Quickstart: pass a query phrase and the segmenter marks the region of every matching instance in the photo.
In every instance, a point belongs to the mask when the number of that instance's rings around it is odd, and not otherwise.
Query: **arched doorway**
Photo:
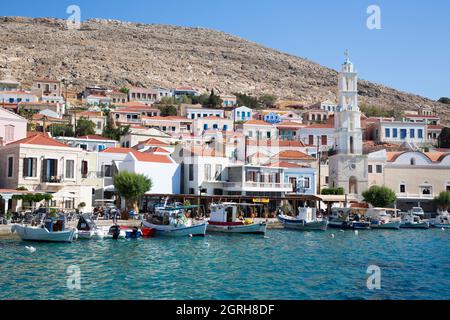
[[[349,193],[352,194],[358,194],[358,181],[356,177],[352,176],[349,180]]]

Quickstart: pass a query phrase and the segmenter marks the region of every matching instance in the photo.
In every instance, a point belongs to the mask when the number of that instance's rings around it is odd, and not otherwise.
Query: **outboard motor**
[[[111,227],[110,226],[109,233],[110,234],[111,234],[113,239],[116,240],[119,238],[120,234],[120,226],[116,225]]]

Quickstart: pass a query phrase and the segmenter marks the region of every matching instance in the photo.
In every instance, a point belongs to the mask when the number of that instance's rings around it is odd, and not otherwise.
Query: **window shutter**
[[[28,169],[28,158],[24,158],[23,161],[23,177],[27,177]]]
[[[32,177],[36,177],[37,175],[37,158],[33,158],[32,161]]]

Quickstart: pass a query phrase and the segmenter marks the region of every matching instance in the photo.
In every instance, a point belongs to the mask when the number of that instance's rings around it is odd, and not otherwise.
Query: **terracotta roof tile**
[[[19,145],[23,144],[36,145],[46,146],[63,147],[70,148],[69,146],[65,144],[42,134],[35,134],[27,137],[23,139],[10,143],[9,145],[13,145],[17,144]]]

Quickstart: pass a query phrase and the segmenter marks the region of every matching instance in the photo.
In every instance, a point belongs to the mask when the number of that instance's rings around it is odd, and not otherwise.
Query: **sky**
[[[337,70],[344,59],[344,51],[348,50],[361,78],[433,99],[450,95],[450,0],[430,0],[426,1],[410,0],[271,0],[128,0],[124,1],[90,0],[53,0],[25,1],[4,2],[0,7],[0,16],[56,17],[65,19],[71,15],[65,12],[70,4],[80,6],[82,21],[92,18],[105,18],[136,22],[198,27],[203,27],[222,31],[274,49],[302,57]],[[377,5],[380,10],[380,29],[368,29],[366,20],[371,19],[373,12],[367,12],[370,5]]]

